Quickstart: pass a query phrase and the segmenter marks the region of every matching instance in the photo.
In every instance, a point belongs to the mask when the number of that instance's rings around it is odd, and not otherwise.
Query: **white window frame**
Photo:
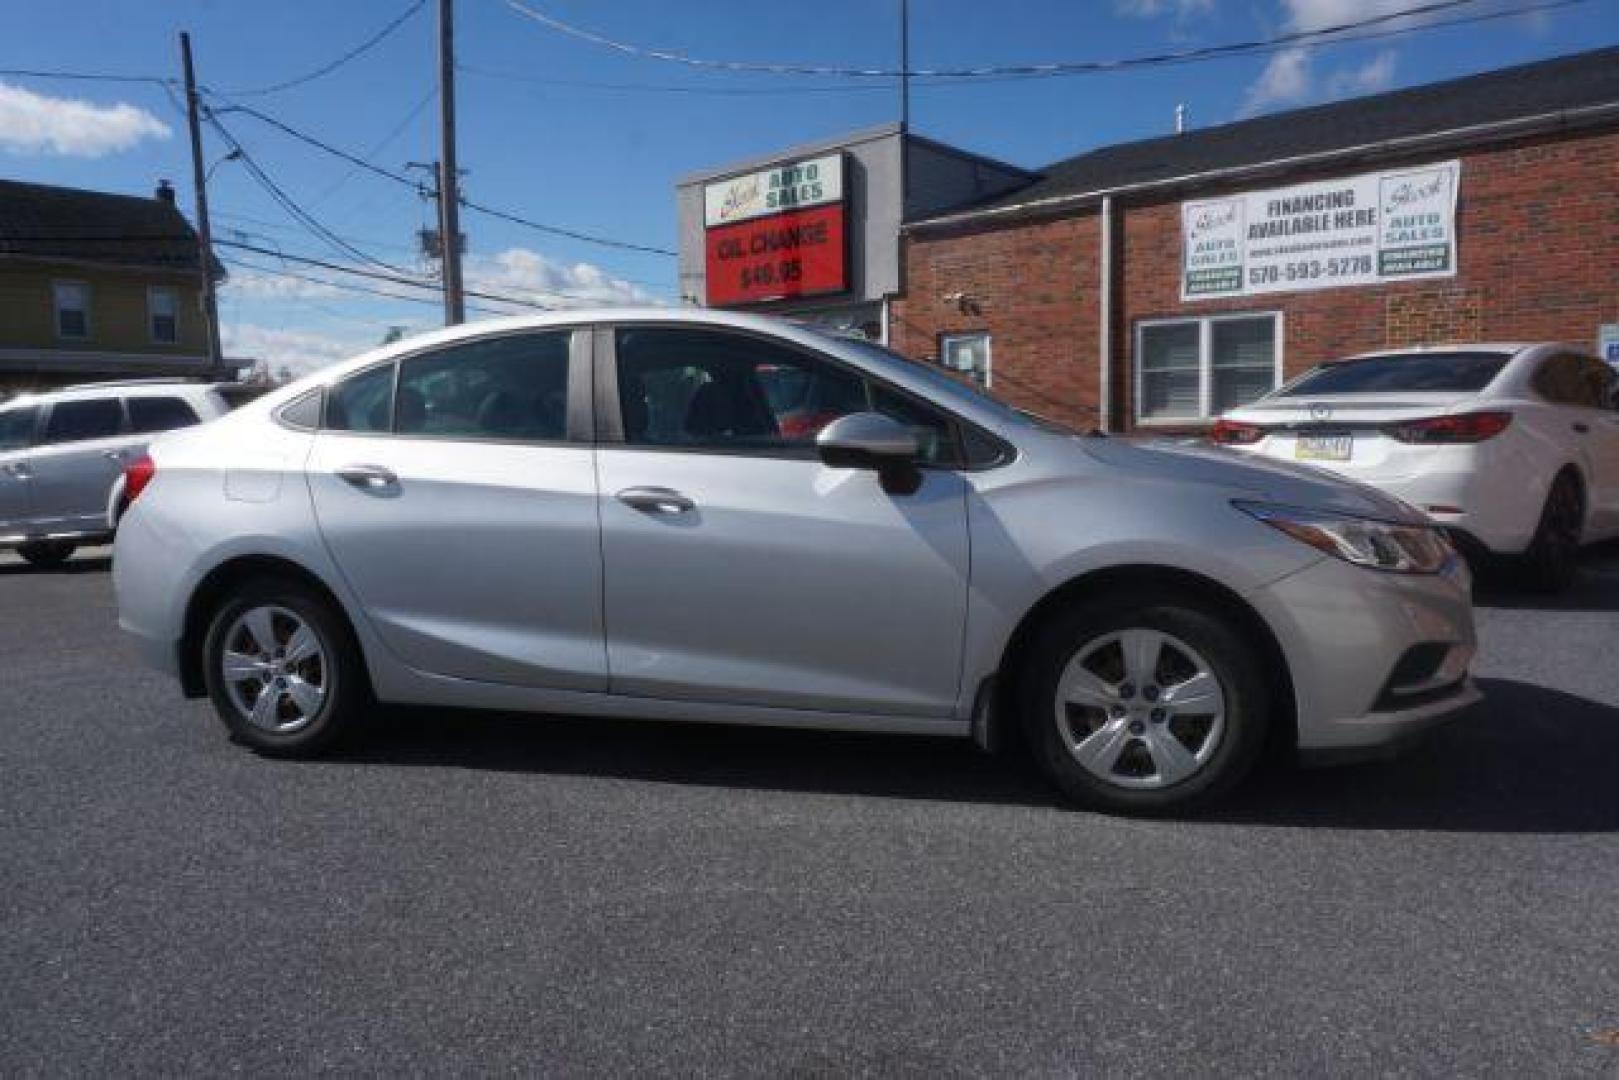
[[[90,340],[93,333],[91,314],[93,291],[91,285],[85,281],[73,279],[57,279],[52,281],[52,308],[54,337],[61,340],[78,341]],[[60,290],[64,287],[76,287],[83,290],[84,298],[83,314],[85,330],[83,334],[67,334],[63,332],[61,315],[65,309],[61,301]]]
[[[176,345],[180,342],[181,330],[180,317],[181,303],[179,289],[173,286],[154,286],[147,286],[147,324],[149,340],[152,344]],[[156,333],[156,320],[157,314],[154,299],[158,293],[168,293],[172,299],[172,316],[174,327],[174,336],[169,339],[159,338]]]
[[[971,339],[981,339],[984,346],[984,379],[982,386],[987,390],[993,385],[993,336],[990,331],[980,330],[943,333],[939,334],[939,354],[940,364],[948,371],[969,375],[973,374],[946,364],[945,359],[948,345],[953,342]]]
[[[1133,404],[1134,424],[1139,427],[1179,427],[1210,424],[1216,417],[1210,413],[1213,380],[1212,349],[1214,325],[1219,322],[1271,318],[1274,326],[1273,337],[1275,344],[1273,390],[1283,385],[1285,341],[1285,319],[1282,310],[1260,310],[1203,315],[1191,315],[1138,320],[1135,325],[1134,348],[1132,359],[1134,393]],[[1197,414],[1172,417],[1147,417],[1142,414],[1144,375],[1142,364],[1144,332],[1153,327],[1189,324],[1198,324],[1199,409]]]

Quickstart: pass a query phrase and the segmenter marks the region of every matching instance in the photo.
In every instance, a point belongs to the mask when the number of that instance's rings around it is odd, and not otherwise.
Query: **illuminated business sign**
[[[706,270],[707,302],[715,307],[842,292],[848,288],[845,206],[840,203],[753,219],[706,230]]]
[[[1182,300],[1210,299],[1453,276],[1456,272],[1456,213],[1461,163],[1453,161],[1424,167],[1375,173],[1182,204]]]
[[[833,154],[795,162],[709,185],[704,189],[706,303],[715,306],[728,306],[844,292],[850,285],[843,154]]]
[[[793,162],[708,185],[704,188],[705,210],[705,225],[710,228],[788,211],[842,202],[844,197],[844,159],[842,153]]]

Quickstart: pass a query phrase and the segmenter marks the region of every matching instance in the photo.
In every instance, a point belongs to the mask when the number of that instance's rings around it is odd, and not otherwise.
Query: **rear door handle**
[[[124,460],[125,452],[121,450],[104,450],[103,456],[112,461],[121,463]]]
[[[669,514],[678,514],[688,512],[695,509],[695,503],[690,498],[675,490],[663,487],[632,487],[618,492],[616,498],[623,503],[637,510],[650,513]]]
[[[1585,434],[1589,432],[1589,426],[1582,422],[1576,422],[1571,426],[1576,433]]]
[[[380,492],[396,487],[398,483],[397,475],[387,468],[375,465],[359,464],[342,467],[336,470],[336,475],[345,482],[360,490],[368,492]]]
[[[15,477],[22,480],[28,480],[31,476],[28,464],[23,462],[9,464],[5,466],[5,471]]]

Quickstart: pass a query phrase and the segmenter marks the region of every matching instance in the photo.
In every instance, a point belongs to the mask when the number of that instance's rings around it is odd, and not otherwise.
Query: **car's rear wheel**
[[[235,739],[263,753],[283,757],[311,757],[325,751],[354,728],[370,706],[370,696],[358,645],[343,615],[328,600],[307,587],[291,581],[263,580],[248,583],[223,603],[213,617],[204,643],[204,671],[208,692],[215,709]]]
[[[1535,591],[1549,594],[1563,591],[1572,583],[1576,574],[1583,519],[1583,496],[1577,477],[1565,470],[1557,476],[1548,494],[1536,531],[1530,545],[1520,560],[1520,578],[1527,587]]]
[[[1046,625],[1035,641],[1022,681],[1024,718],[1029,742],[1045,771],[1064,792],[1080,804],[1103,810],[1142,813],[1179,811],[1207,803],[1230,790],[1251,769],[1264,746],[1270,711],[1269,696],[1254,647],[1221,616],[1173,599],[1120,599],[1063,614]]]
[[[33,566],[43,569],[52,569],[63,566],[76,550],[76,544],[65,541],[41,541],[21,545],[16,549],[19,556]]]

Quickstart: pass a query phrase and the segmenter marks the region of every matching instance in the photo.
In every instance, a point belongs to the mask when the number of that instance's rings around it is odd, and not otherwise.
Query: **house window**
[[[59,337],[69,339],[83,339],[89,337],[89,317],[90,289],[87,284],[80,282],[59,281],[53,284],[56,331]]]
[[[1280,315],[1269,313],[1155,321],[1138,324],[1136,347],[1136,419],[1143,423],[1197,423],[1251,402],[1280,385]]]
[[[166,344],[176,343],[178,338],[178,300],[176,290],[168,287],[150,287],[148,291],[148,312],[150,336],[153,343]]]
[[[991,339],[988,333],[975,332],[971,333],[945,334],[940,336],[940,356],[942,365],[948,369],[965,374],[979,385],[988,388],[991,384]]]

